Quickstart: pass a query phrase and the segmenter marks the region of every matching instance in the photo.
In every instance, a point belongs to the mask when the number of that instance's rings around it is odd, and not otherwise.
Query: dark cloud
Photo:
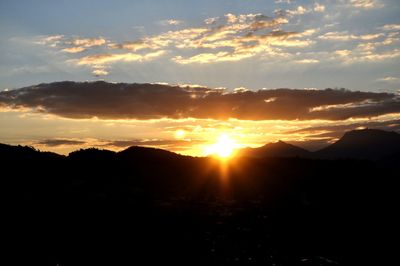
[[[0,105],[15,108],[32,108],[40,112],[48,113],[71,118],[88,118],[97,117],[103,119],[136,119],[179,118],[204,118],[223,119],[234,118],[248,120],[268,120],[272,119],[293,120],[325,119],[332,120],[340,120],[359,117],[367,117],[400,112],[400,99],[397,94],[354,91],[341,89],[309,90],[281,89],[250,91],[243,90],[232,92],[224,90],[195,87],[184,87],[155,84],[135,84],[96,82],[56,82],[58,83],[42,84],[9,91],[0,91]]]
[[[124,148],[124,147],[137,146],[174,146],[172,147],[179,146],[189,146],[194,144],[195,143],[193,141],[183,140],[147,140],[140,139],[136,140],[117,140],[111,141],[104,145],[108,146],[112,146]]]
[[[36,144],[44,145],[52,147],[60,146],[65,145],[81,145],[87,143],[84,141],[73,140],[65,139],[48,139],[40,141]]]

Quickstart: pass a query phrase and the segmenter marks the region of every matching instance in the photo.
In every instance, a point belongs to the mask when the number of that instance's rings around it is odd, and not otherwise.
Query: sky
[[[0,1],[0,143],[32,145],[41,149],[67,153],[79,147],[92,146],[119,149],[132,145],[154,146],[192,155],[203,155],[208,146],[223,134],[229,135],[240,146],[257,146],[280,139],[315,150],[336,140],[344,131],[358,128],[371,127],[398,131],[400,127],[400,4],[398,0],[321,0],[313,1],[277,0],[273,1],[247,0],[192,1],[188,0],[106,1],[45,1]]]

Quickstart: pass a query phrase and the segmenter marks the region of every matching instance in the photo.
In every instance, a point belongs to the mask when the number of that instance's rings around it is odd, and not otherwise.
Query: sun
[[[183,139],[186,135],[186,131],[181,129],[179,129],[175,131],[175,135],[174,133],[176,139]]]
[[[223,159],[226,159],[232,156],[235,149],[236,145],[235,141],[225,134],[221,134],[223,135],[220,135],[216,143],[209,147],[208,152],[208,154],[213,154]]]

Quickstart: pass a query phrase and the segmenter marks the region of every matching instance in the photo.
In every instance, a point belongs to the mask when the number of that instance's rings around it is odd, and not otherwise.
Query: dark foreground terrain
[[[0,145],[1,191],[4,197],[2,210],[3,252],[12,258],[6,265],[239,265],[367,265],[396,265],[397,244],[398,180],[399,154],[379,160],[332,160],[289,158],[237,158],[226,164],[212,158],[195,158],[182,156],[162,150],[134,147],[118,153],[93,149],[77,151],[66,157],[50,153],[43,153],[27,147]]]

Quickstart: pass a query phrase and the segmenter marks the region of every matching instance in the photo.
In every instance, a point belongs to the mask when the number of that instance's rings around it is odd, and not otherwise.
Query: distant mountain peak
[[[280,140],[276,142],[266,144],[263,146],[256,148],[247,148],[243,149],[238,152],[239,156],[260,158],[271,157],[295,157],[310,158],[333,159],[367,159],[374,160],[400,153],[400,134],[392,131],[387,131],[376,129],[359,129],[346,132],[338,141],[321,150],[314,152],[310,152],[304,149]]]
[[[131,146],[117,153],[120,157],[135,159],[156,159],[154,160],[163,159],[174,159],[184,156],[167,150],[157,148],[140,146]]]
[[[275,142],[269,143],[261,147],[255,148],[246,148],[239,151],[238,156],[263,158],[264,157],[310,157],[311,154],[312,153],[304,149],[291,144],[285,142],[281,140]]]
[[[376,129],[370,129],[365,129],[353,130],[345,133],[338,141],[327,147],[317,152],[316,153],[318,157],[325,158],[346,158],[369,159],[375,160],[395,153],[400,151],[400,134],[392,131],[387,131]]]
[[[399,136],[399,134],[393,131],[387,131],[378,129],[374,129],[366,128],[364,129],[358,129],[345,132],[342,138],[357,137],[381,137],[386,136],[384,137],[391,136]]]

